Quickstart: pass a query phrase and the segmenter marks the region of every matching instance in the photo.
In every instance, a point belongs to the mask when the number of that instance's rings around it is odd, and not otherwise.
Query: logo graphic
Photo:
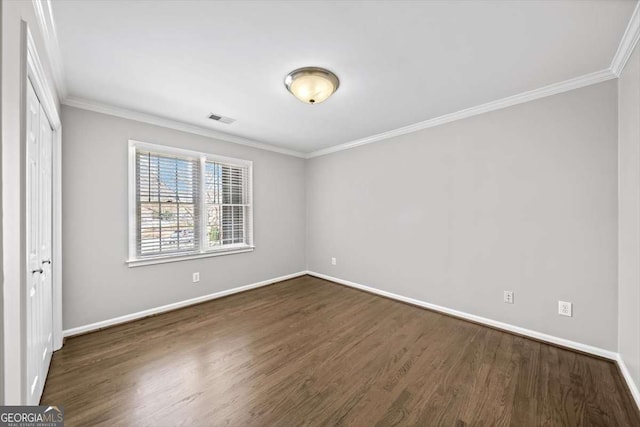
[[[0,427],[64,427],[64,412],[62,407],[58,406],[0,406]]]

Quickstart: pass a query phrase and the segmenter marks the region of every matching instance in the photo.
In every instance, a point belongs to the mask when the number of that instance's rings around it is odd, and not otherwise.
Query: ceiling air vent
[[[211,113],[208,117],[209,119],[227,124],[231,124],[231,123],[235,122],[235,119],[227,117],[220,116],[213,113]]]

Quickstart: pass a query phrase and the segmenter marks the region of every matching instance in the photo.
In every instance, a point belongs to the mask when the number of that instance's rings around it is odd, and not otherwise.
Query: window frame
[[[126,262],[129,267],[133,267],[225,255],[250,252],[256,248],[253,236],[253,162],[248,160],[233,158],[210,153],[195,151],[164,145],[150,143],[134,140],[128,140],[128,237],[129,253]],[[198,158],[200,162],[200,178],[199,193],[197,198],[200,214],[198,219],[199,225],[199,248],[189,252],[153,255],[140,257],[137,252],[138,221],[137,214],[137,188],[138,178],[136,170],[136,154],[139,149],[163,155]],[[245,222],[245,243],[224,245],[212,249],[207,247],[206,230],[205,169],[205,164],[208,161],[228,164],[247,168],[247,202],[248,207]]]

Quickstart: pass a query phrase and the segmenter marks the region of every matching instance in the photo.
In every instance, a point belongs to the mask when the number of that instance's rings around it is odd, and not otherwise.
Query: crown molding
[[[134,120],[208,137],[287,155],[308,159],[341,151],[411,133],[492,111],[595,84],[619,77],[640,38],[640,1],[636,6],[611,64],[610,68],[585,75],[465,109],[399,128],[311,152],[305,153],[229,134],[163,117],[92,101],[68,96],[64,75],[64,69],[51,8],[51,0],[32,0],[35,12],[45,44],[46,50],[50,61],[56,88],[62,104],[78,108]]]
[[[341,151],[411,133],[470,117],[539,99],[610,80],[619,77],[610,69],[606,69],[550,85],[444,115],[410,125],[308,153],[282,148],[269,144],[217,131],[159,116],[74,97],[68,97],[63,100],[62,104],[73,107],[128,119],[164,127],[269,151],[301,158],[309,159]]]
[[[617,77],[610,69],[606,69],[529,91],[444,115],[424,121],[367,137],[308,153],[306,158],[312,158],[329,154],[415,132],[477,115],[505,108],[576,89],[610,80]]]
[[[72,97],[67,97],[62,102],[63,105],[132,120],[194,134],[259,149],[278,153],[301,158],[306,158],[306,154],[296,151],[272,145],[198,126],[160,116],[149,114],[88,100]]]
[[[618,77],[620,76],[637,43],[640,38],[640,2],[636,4],[636,5],[617,50],[610,67],[611,71]]]
[[[55,24],[53,17],[50,0],[33,0],[33,5],[36,17],[45,46],[46,53],[50,63],[56,90],[60,100],[67,98],[67,90],[63,63],[58,41]]]

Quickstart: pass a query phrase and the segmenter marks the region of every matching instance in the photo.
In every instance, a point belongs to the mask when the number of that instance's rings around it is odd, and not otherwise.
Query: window
[[[130,197],[129,266],[249,251],[253,249],[252,226],[252,162],[134,141],[129,141],[130,166],[129,191]]]

